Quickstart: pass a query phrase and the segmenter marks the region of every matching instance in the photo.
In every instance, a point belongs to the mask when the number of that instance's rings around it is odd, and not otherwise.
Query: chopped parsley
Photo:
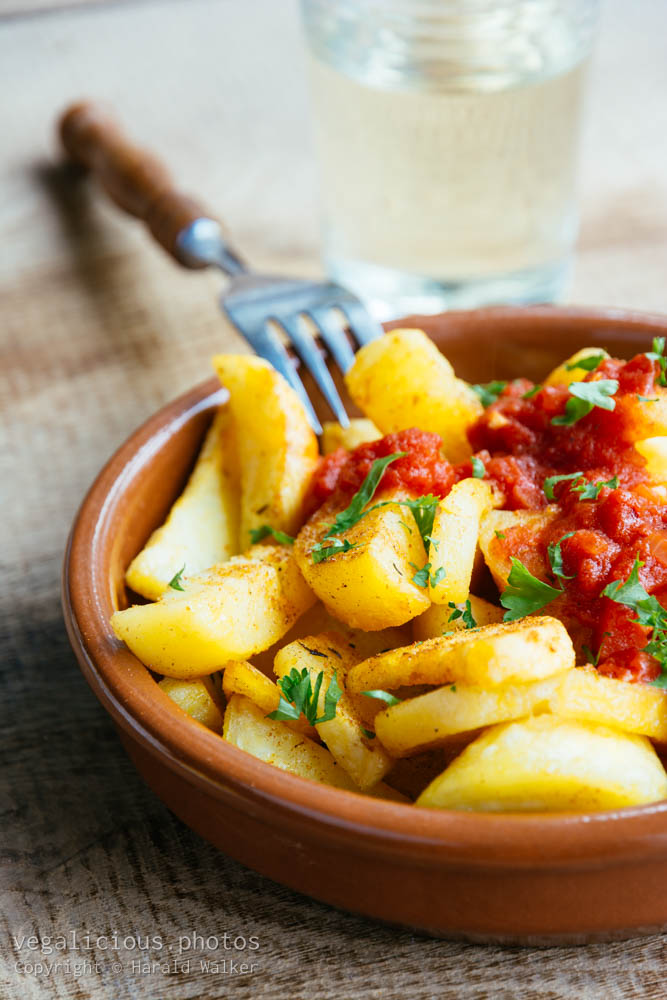
[[[567,402],[564,413],[552,418],[551,423],[557,426],[571,426],[588,414],[596,407],[609,411],[614,411],[616,403],[613,397],[618,390],[619,384],[617,380],[607,379],[602,379],[597,381],[587,382],[573,382],[567,387],[571,397]]]
[[[664,353],[665,347],[665,337],[654,337],[652,343],[652,352],[646,352],[646,357],[658,363],[659,367],[658,384],[662,386],[667,386],[667,358]]]
[[[185,563],[181,568],[172,578],[167,585],[171,588],[178,591],[185,591],[185,588],[182,586],[181,581],[185,568]]]
[[[265,524],[249,531],[252,544],[257,544],[265,538],[271,536],[277,541],[283,544],[290,545],[294,544],[294,538],[284,532],[274,528],[267,524]]]
[[[508,384],[507,381],[492,381],[488,383],[472,385],[471,387],[478,397],[485,408],[495,403]]]
[[[602,591],[601,595],[632,609],[637,613],[636,623],[651,629],[649,641],[643,650],[653,656],[659,662],[662,674],[652,683],[656,686],[667,687],[667,612],[656,598],[648,593],[639,580],[638,572],[643,563],[637,557],[626,582],[618,580],[611,583]]]
[[[561,548],[561,543],[572,536],[576,533],[572,531],[562,536],[559,541],[548,545],[547,549],[548,557],[552,572],[555,577],[559,577],[563,579],[573,579],[575,575],[568,575],[563,572],[563,562]]]
[[[391,707],[401,703],[402,699],[398,698],[386,691],[379,689],[374,689],[362,692],[363,695],[381,700]]]
[[[352,498],[348,507],[337,515],[333,524],[324,538],[343,533],[357,523],[363,515],[365,506],[370,502],[381,480],[388,465],[407,454],[406,452],[399,452],[373,461],[372,466],[359,489]]]
[[[471,460],[472,468],[472,477],[475,478],[482,479],[486,474],[486,470],[483,462],[477,457],[473,456]]]
[[[323,561],[337,553],[349,551],[359,546],[358,545],[350,543],[348,539],[330,538],[325,546],[322,542],[316,544],[311,551],[311,555],[313,563],[318,563]]]
[[[500,540],[504,540],[506,538],[505,534],[501,531],[495,528],[494,533],[495,537]]]
[[[516,558],[511,557],[512,568],[508,578],[508,585],[501,595],[500,600],[501,605],[507,609],[502,620],[509,622],[520,619],[541,609],[563,593],[562,589],[553,587],[533,576],[524,564]]]
[[[583,473],[579,471],[569,474],[555,475],[544,479],[543,488],[545,496],[548,500],[555,500],[554,486],[560,482],[579,479],[583,477]]]
[[[324,695],[324,711],[321,716],[317,716],[319,698],[325,672],[320,670],[312,686],[310,671],[306,667],[300,671],[294,667],[289,673],[277,681],[281,694],[278,708],[266,717],[276,720],[298,720],[302,713],[311,725],[331,721],[335,717],[337,704],[343,693],[337,681],[337,673],[335,670]]]
[[[569,474],[552,476],[545,479],[543,486],[545,495],[548,500],[555,500],[554,486],[559,482],[572,481],[570,491],[579,494],[581,500],[597,500],[603,487],[614,489],[618,488],[619,484],[618,476],[614,476],[610,480],[593,483],[587,481],[581,471]]]
[[[465,629],[476,629],[478,625],[473,615],[470,601],[468,598],[462,608],[454,602],[448,602],[448,607],[453,609],[448,621],[451,622],[461,619]]]
[[[595,655],[592,651],[585,643],[581,648],[586,658],[587,662],[591,664],[596,667],[598,666],[600,655],[600,649]]]
[[[524,393],[521,398],[524,400],[528,400],[533,398],[540,392],[542,388],[542,384],[535,384],[532,388]]]
[[[438,543],[432,538],[432,534],[435,515],[440,498],[431,494],[414,499],[381,501],[365,509],[372,498],[388,465],[399,458],[403,457],[408,453],[400,452],[374,461],[368,474],[345,510],[339,513],[321,541],[315,544],[311,550],[312,561],[318,563],[337,553],[348,551],[356,546],[345,540],[335,537],[348,530],[360,521],[364,516],[381,507],[392,505],[405,507],[411,510],[427,553],[432,543],[436,549]]]
[[[417,586],[425,588],[429,586],[434,587],[446,576],[446,572],[443,567],[439,567],[435,572],[431,572],[431,562],[427,562],[422,568],[417,567],[413,562],[409,565],[416,570],[412,580]]]
[[[619,485],[618,477],[614,476],[609,481],[599,481],[595,483],[587,482],[575,483],[570,487],[571,491],[578,493],[580,496],[580,500],[597,500],[603,487],[613,489],[617,489]]]
[[[376,738],[376,734],[370,730],[367,729],[362,726],[361,731],[364,736],[369,739],[374,739]]]
[[[566,364],[565,369],[569,371],[580,369],[587,371],[593,371],[598,368],[606,356],[604,352],[589,355],[571,363]]]

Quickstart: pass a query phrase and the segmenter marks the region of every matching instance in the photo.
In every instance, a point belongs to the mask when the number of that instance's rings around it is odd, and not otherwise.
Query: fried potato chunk
[[[635,442],[635,448],[646,461],[646,470],[653,482],[661,484],[667,483],[667,436],[657,436]]]
[[[267,763],[294,774],[329,785],[353,791],[359,790],[353,781],[325,747],[316,743],[301,733],[295,732],[280,721],[268,719],[262,709],[249,699],[239,694],[233,694],[225,711],[223,736],[227,741]]]
[[[312,552],[315,545],[323,540],[338,511],[334,501],[329,501],[314,514],[298,535],[294,548],[295,558],[308,584],[333,616],[351,627],[373,631],[401,625],[423,612],[430,605],[427,590],[413,582],[416,568],[423,567],[427,560],[419,532],[406,524],[406,516],[402,508],[389,505],[371,511],[341,536],[351,547],[317,563],[313,561]],[[381,499],[401,499],[403,494],[384,494]]]
[[[142,551],[134,558],[126,573],[126,583],[132,590],[151,600],[157,600],[166,589],[173,578],[184,566],[190,576],[215,564],[223,562],[240,551],[239,536],[239,476],[235,441],[228,407],[221,407],[208,431],[193,471],[183,492],[173,505],[164,524],[153,532]]]
[[[396,329],[362,347],[356,355],[354,363],[346,375],[345,381],[353,400],[384,434],[412,427],[437,433],[442,437],[444,453],[451,462],[462,462],[472,453],[465,431],[482,413],[481,403],[469,386],[455,376],[452,366],[422,330]]]
[[[220,733],[223,727],[222,705],[212,680],[208,677],[190,680],[182,680],[165,677],[160,681],[158,686],[183,710],[190,716],[211,730]]]
[[[348,427],[344,427],[338,422],[324,422],[321,442],[322,446],[322,454],[327,455],[342,447],[348,450],[352,450],[362,444],[380,439],[382,434],[372,421],[364,418],[352,418]]]
[[[483,688],[457,684],[441,687],[388,708],[375,717],[375,728],[378,738],[393,757],[403,757],[447,744],[453,735],[474,731],[492,725],[549,710],[549,699],[562,675],[521,684],[507,684],[492,688]]]
[[[535,616],[512,622],[489,625],[473,630],[458,631],[375,656],[351,668],[347,680],[349,690],[355,692],[380,689],[392,691],[404,686],[458,684],[486,687],[494,687],[501,684],[541,679],[575,666],[575,656],[573,646],[567,631],[560,621],[546,616]]]
[[[183,591],[170,589],[156,603],[136,606],[114,613],[111,622],[114,632],[146,666],[166,676],[181,678],[190,678],[212,673],[229,660],[247,659],[254,653],[270,646],[282,636],[315,599],[302,577],[291,552],[282,547],[253,546],[246,556],[237,556],[196,576],[182,578]]]
[[[667,776],[651,744],[645,737],[626,734],[601,725],[564,720],[551,715],[542,715],[493,727],[472,742],[448,768],[426,788],[417,801],[417,806],[494,812],[513,811],[521,812],[560,811],[584,812],[611,809],[657,801],[667,797]]]
[[[462,616],[452,619],[452,615],[456,610],[447,605],[432,604],[428,609],[412,622],[412,632],[413,642],[442,636],[446,632],[466,630],[466,623]],[[476,626],[483,626],[501,622],[504,614],[504,609],[470,593],[467,598],[470,602],[470,610]],[[458,610],[464,610],[464,602],[457,602]]]
[[[604,358],[611,357],[606,350],[596,347],[587,347],[581,349],[554,369],[546,378],[543,384],[547,386],[567,386],[574,382],[583,381],[590,373],[588,369],[576,367],[578,362],[590,357],[597,356]]]
[[[468,478],[457,483],[437,507],[431,537],[429,556],[431,563],[429,594],[432,603],[441,605],[465,600],[469,593],[477,549],[481,517],[494,504],[494,493],[489,483],[477,478]]]
[[[242,355],[218,355],[212,361],[222,383],[230,392],[229,404],[236,435],[241,476],[241,513],[240,528],[241,550],[250,544],[250,531],[265,524],[293,535],[301,524],[303,513],[303,502],[318,456],[317,439],[309,424],[303,404],[284,378],[266,361],[258,357]]]
[[[578,668],[564,675],[550,697],[550,708],[553,713],[561,716],[605,724],[625,731],[647,736],[662,742],[667,742],[667,691],[645,683],[632,683],[599,674],[592,666]]]
[[[359,787],[364,790],[375,786],[391,768],[393,761],[377,740],[365,735],[363,720],[352,699],[345,691],[348,668],[354,662],[344,635],[335,633],[326,633],[320,636],[311,636],[293,643],[280,650],[276,657],[274,671],[280,679],[294,670],[300,673],[306,668],[314,690],[319,674],[323,675],[319,695],[317,712],[319,717],[325,713],[325,695],[334,676],[342,692],[336,704],[334,717],[328,721],[316,723],[316,729],[335,759]]]

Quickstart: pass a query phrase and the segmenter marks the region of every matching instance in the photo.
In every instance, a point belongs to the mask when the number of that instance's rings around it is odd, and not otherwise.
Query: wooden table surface
[[[136,425],[157,407],[208,374],[209,355],[237,343],[217,312],[215,275],[182,273],[129,222],[94,196],[85,182],[59,169],[53,119],[66,103],[85,94],[109,100],[137,136],[167,157],[177,175],[224,215],[244,252],[257,264],[317,274],[317,205],[296,8],[292,0],[234,0],[62,5],[0,0],[0,150],[1,188],[0,323],[2,334],[2,541],[3,743],[3,998],[321,998],[648,998],[665,996],[663,938],[545,951],[472,946],[436,941],[335,911],[273,884],[218,853],[178,822],[141,783],[126,758],[109,719],[82,680],[64,634],[58,592],[62,551],[76,506],[102,462]],[[656,0],[607,0],[592,74],[583,162],[582,233],[571,301],[667,311],[667,63],[667,5]],[[258,938],[254,974],[205,970],[199,960],[245,957],[224,949],[224,934]],[[174,959],[168,947],[193,934],[219,938],[180,956],[193,958],[190,971],[149,971],[134,962]],[[66,952],[35,945],[30,934],[59,943],[68,935]],[[115,931],[123,947],[85,947]],[[159,936],[164,946],[145,949],[146,936]]]

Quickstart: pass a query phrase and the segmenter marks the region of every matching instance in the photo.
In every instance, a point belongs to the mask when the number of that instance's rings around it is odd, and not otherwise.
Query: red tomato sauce
[[[645,589],[667,607],[667,509],[648,488],[644,460],[634,448],[638,396],[653,398],[657,392],[658,363],[641,354],[627,362],[607,358],[583,380],[616,379],[619,384],[613,412],[597,407],[570,426],[553,425],[552,418],[563,413],[570,396],[567,386],[546,386],[526,399],[534,384],[522,378],[511,382],[468,431],[470,443],[485,469],[485,477],[504,493],[503,509],[540,509],[552,502],[558,514],[541,533],[529,539],[543,579],[565,590],[557,606],[582,647],[582,633],[601,673],[627,680],[651,681],[661,674],[658,662],[643,650],[651,630],[635,623],[636,612],[600,594],[610,582],[627,579],[637,558],[644,562],[638,576]],[[334,494],[340,494],[342,503],[359,488],[375,459],[402,451],[408,453],[388,466],[380,484],[382,491],[401,488],[415,496],[429,494],[445,497],[455,483],[473,474],[470,460],[455,466],[442,457],[440,436],[411,427],[348,452],[341,448],[323,459],[313,479],[309,500],[311,512]],[[603,487],[596,499],[584,500],[571,489],[573,481],[555,483],[553,502],[544,495],[545,478],[579,471],[591,484],[618,479],[618,488]],[[547,546],[560,541],[566,580],[553,578],[547,556]],[[507,556],[525,557],[526,539],[518,532],[510,532],[503,544]]]

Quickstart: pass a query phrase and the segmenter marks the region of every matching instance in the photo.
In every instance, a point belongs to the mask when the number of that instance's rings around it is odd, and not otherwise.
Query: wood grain
[[[665,944],[662,938],[546,951],[491,948],[435,941],[338,912],[284,890],[217,853],[176,820],[142,784],[129,764],[108,718],[83,683],[65,638],[59,606],[58,576],[69,523],[84,491],[106,457],[153,409],[207,375],[210,354],[239,344],[220,318],[215,299],[221,282],[213,275],[180,271],[135,225],[98,199],[83,176],[59,167],[53,131],[56,116],[71,100],[88,95],[109,101],[132,130],[166,159],[178,179],[224,216],[244,253],[258,265],[317,274],[317,211],[295,4],[268,0],[192,0],[96,7],[5,22],[0,29],[0,70],[13,97],[0,106],[2,191],[0,203],[1,399],[0,498],[2,505],[0,628],[4,704],[2,792],[3,899],[0,995],[11,1000],[42,998],[322,998],[432,997],[578,1000],[664,997]],[[667,310],[667,66],[663,56],[667,9],[651,0],[629,5],[609,0],[593,73],[584,155],[582,236],[572,300]],[[14,947],[11,936],[72,932],[162,937],[166,946],[184,934],[258,936],[257,971],[249,978],[204,972],[196,963],[188,973],[132,972],[137,950],[122,948],[120,973],[111,968],[116,955],[99,948],[89,954],[69,950],[69,957],[99,959],[101,970],[33,975],[16,971],[15,961],[64,959]],[[142,957],[160,960],[167,950],[153,946]],[[225,958],[220,947],[191,957]]]

